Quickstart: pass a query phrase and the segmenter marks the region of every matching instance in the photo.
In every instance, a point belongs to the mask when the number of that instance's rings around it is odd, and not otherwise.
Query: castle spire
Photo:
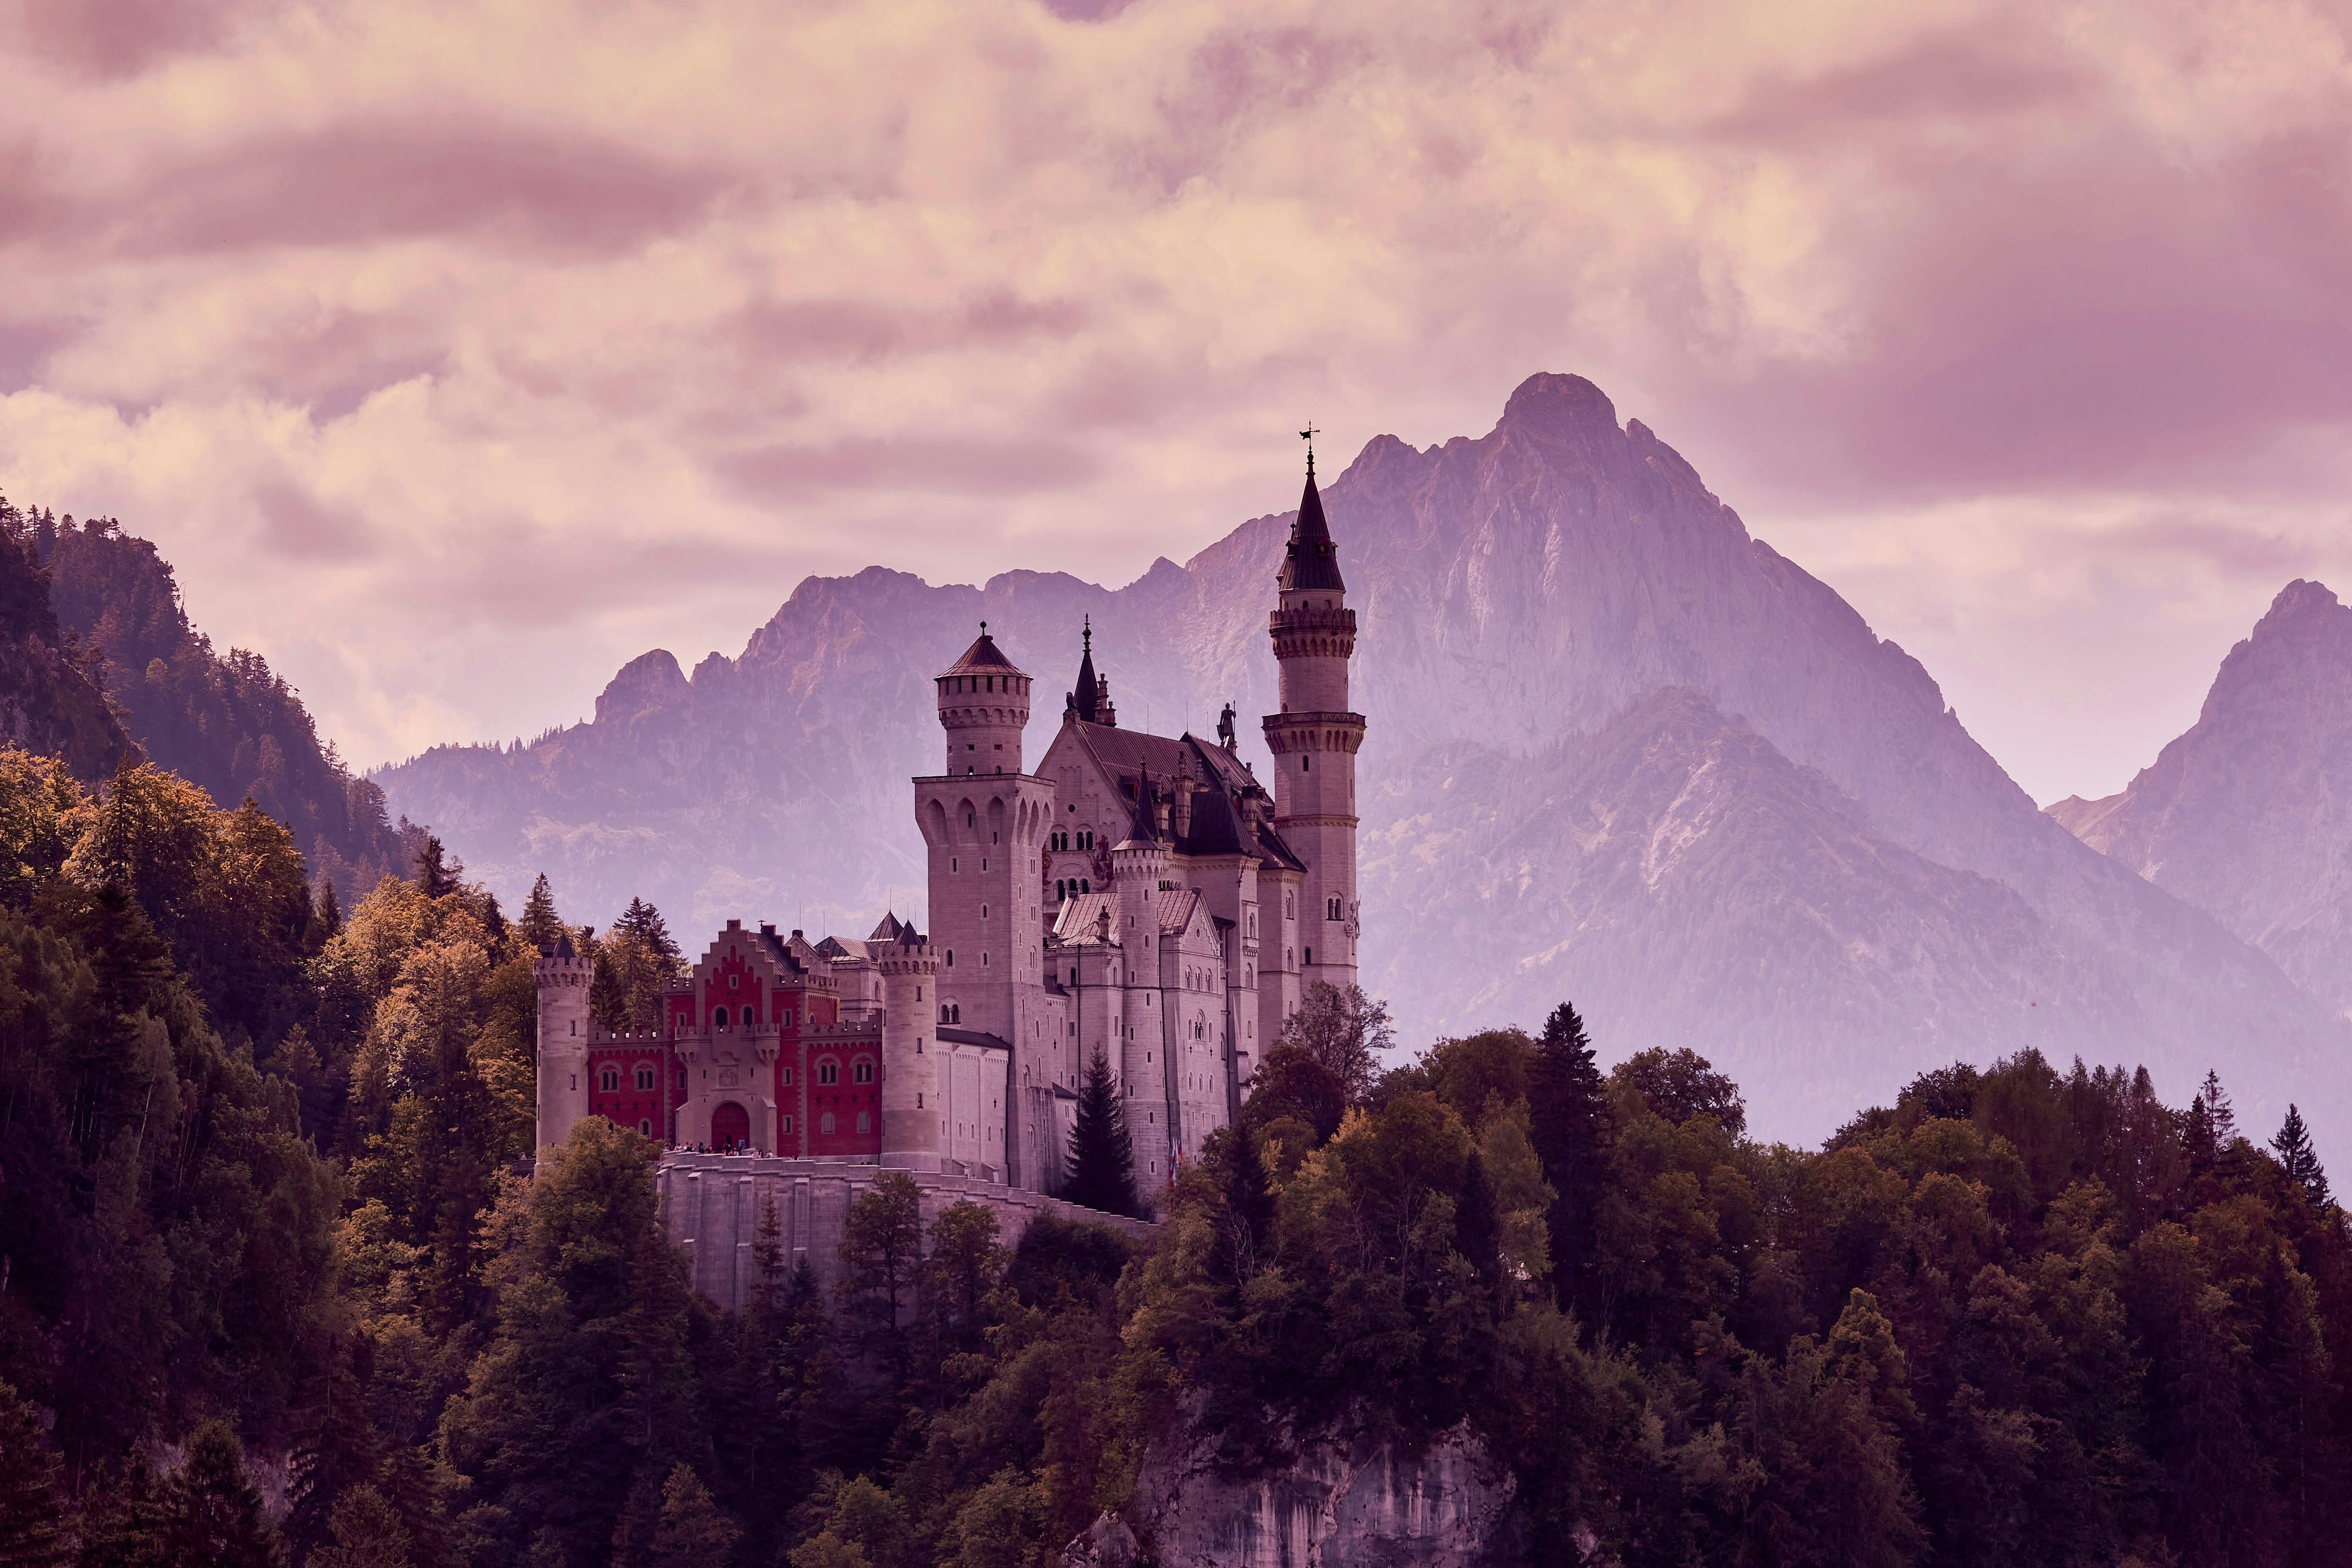
[[[1280,591],[1346,592],[1315,478],[1310,446],[1307,472],[1298,513],[1277,584]]]
[[[1082,632],[1082,658],[1075,690],[1069,694],[1066,706],[1068,715],[1087,722],[1097,721],[1100,697],[1099,683],[1091,658],[1091,627],[1089,616],[1085,618]]]

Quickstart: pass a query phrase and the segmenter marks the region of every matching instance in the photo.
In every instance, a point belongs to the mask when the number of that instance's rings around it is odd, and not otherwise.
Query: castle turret
[[[881,1132],[882,1163],[894,1168],[935,1171],[940,1169],[943,1106],[936,1024],[940,1009],[937,982],[940,962],[935,950],[907,927],[892,941],[870,944],[882,982],[885,1006]]]
[[[1022,736],[1029,713],[1030,678],[1015,667],[989,637],[983,620],[980,637],[950,669],[936,678],[938,713],[946,733],[946,774],[1018,774],[1022,773]]]
[[[541,1149],[562,1143],[573,1127],[587,1115],[590,1101],[587,1055],[591,1034],[590,994],[593,979],[593,962],[576,953],[567,934],[551,950],[533,962],[538,1018],[536,1143]]]
[[[1279,668],[1279,712],[1262,721],[1276,766],[1276,830],[1307,867],[1298,921],[1301,988],[1319,981],[1344,987],[1357,982],[1358,905],[1355,882],[1357,816],[1355,763],[1366,729],[1363,716],[1349,710],[1349,664],[1357,628],[1318,489],[1310,450],[1304,494],[1277,583],[1278,603],[1270,618],[1270,634]]]

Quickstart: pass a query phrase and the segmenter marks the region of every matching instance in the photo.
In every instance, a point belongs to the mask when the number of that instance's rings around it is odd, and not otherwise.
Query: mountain
[[[2050,814],[2086,843],[2200,909],[2266,952],[2303,987],[2339,1011],[2352,1012],[2352,611],[2320,584],[2298,580],[2286,585],[2252,633],[2225,657],[2195,725],[2173,742],[2119,794],[2094,802],[2073,797],[2050,806]]]
[[[1564,884],[1525,920],[1454,892],[1495,880],[1481,833],[1503,833],[1533,779],[1665,688],[1685,688],[1744,723],[1784,764],[1812,771],[1863,841],[1909,858],[1861,856],[1794,898],[1843,900],[1828,928],[1866,941],[1880,900],[1918,945],[1901,980],[1862,961],[1789,975],[1786,1008],[1815,1026],[1744,1018],[1727,1002],[1738,986],[1654,980],[1587,1014],[1610,1049],[1696,1043],[1754,1089],[1759,1056],[1785,1068],[1790,1136],[1825,1132],[1850,1102],[1807,1087],[1853,1083],[1854,1064],[1888,1050],[1980,1058],[2027,1043],[2148,1062],[2176,1098],[2216,1064],[2256,1113],[2301,1071],[2333,1071],[2342,1027],[2263,954],[2047,818],[1968,734],[1918,661],[1873,632],[1836,594],[1756,539],[1679,456],[1580,376],[1535,375],[1515,391],[1491,433],[1419,450],[1390,436],[1373,439],[1324,494],[1360,620],[1355,703],[1371,725],[1361,760],[1366,838],[1397,867],[1365,912],[1365,984],[1391,998],[1407,1040],[1540,1015],[1535,980],[1497,990],[1504,973],[1589,973],[1563,921],[1609,880],[1568,861],[1555,835],[1527,871]],[[614,909],[639,892],[700,923],[760,909],[801,926],[839,925],[922,897],[904,783],[934,752],[928,678],[952,659],[980,617],[1040,684],[1041,749],[1087,614],[1124,722],[1160,731],[1206,726],[1223,700],[1260,714],[1274,696],[1264,621],[1290,514],[1254,519],[1181,566],[1166,560],[1117,591],[1057,574],[1013,571],[980,586],[940,586],[876,567],[849,579],[806,579],[735,659],[710,655],[688,676],[667,653],[647,654],[614,677],[592,720],[523,748],[440,748],[377,775],[395,810],[435,826],[505,892],[546,869],[570,910]],[[1681,907],[1632,924],[1689,947],[1691,963],[1773,964],[1754,909],[1744,930],[1702,931],[1704,910]],[[1765,878],[1786,846],[1750,836],[1790,815],[1728,811],[1713,818],[1723,868],[1748,856]],[[1951,1005],[1911,1013],[1937,974],[1966,975]],[[2008,900],[1934,881],[1929,865],[2006,887]],[[2033,930],[1977,928],[2023,912],[2042,922]],[[2006,975],[2014,1006],[2003,1025],[1995,977]],[[1435,810],[1430,778],[1460,781]]]
[[[1844,1116],[1883,1097],[1883,1083],[1947,1064],[1973,1040],[2037,1045],[2062,1061],[2076,1050],[2100,1060],[2135,1057],[2145,1021],[2112,969],[2075,955],[2065,938],[2010,887],[1904,850],[1874,831],[1858,804],[1687,687],[1649,694],[1598,730],[1518,758],[1469,742],[1433,743],[1386,773],[1361,858],[1366,908],[1413,908],[1423,942],[1442,947],[1465,1016],[1532,1018],[1569,996],[1591,1018],[1642,1021],[1643,1039],[1738,1060],[1759,1126],[1816,1125],[1830,1108]],[[1869,1042],[1869,1049],[1822,1051],[1825,1041]]]
[[[297,693],[256,654],[237,648],[221,656],[186,617],[172,567],[149,541],[126,533],[115,519],[62,520],[42,510],[20,512],[0,502],[0,521],[26,563],[26,613],[47,616],[47,637],[63,644],[88,696],[74,699],[99,716],[75,721],[95,736],[100,717],[112,729],[114,752],[95,739],[87,745],[104,768],[76,767],[88,779],[110,773],[126,731],[151,760],[203,788],[223,806],[250,798],[290,828],[315,879],[332,879],[346,909],[388,870],[405,871],[407,860],[376,784],[352,775],[320,737]]]
[[[110,775],[130,747],[129,738],[105,700],[84,647],[59,625],[37,554],[20,533],[24,514],[0,496],[0,741],[40,754],[59,756],[86,783]]]

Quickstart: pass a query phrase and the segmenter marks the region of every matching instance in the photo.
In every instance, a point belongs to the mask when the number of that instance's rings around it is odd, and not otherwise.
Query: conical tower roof
[[[1082,632],[1082,657],[1075,690],[1070,694],[1069,706],[1073,716],[1088,722],[1097,721],[1099,683],[1091,658],[1091,630],[1089,616],[1085,621]]]
[[[942,676],[974,673],[1025,675],[996,645],[987,632],[985,621],[981,623],[981,636]]]
[[[1310,454],[1302,500],[1277,584],[1281,591],[1304,590],[1343,593],[1345,588],[1317,485]]]

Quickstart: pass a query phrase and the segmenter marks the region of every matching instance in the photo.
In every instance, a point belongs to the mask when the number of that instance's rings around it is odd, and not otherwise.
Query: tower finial
[[[1314,452],[1312,445],[1313,437],[1321,432],[1310,421],[1308,426],[1300,432],[1301,438],[1307,443],[1307,475],[1310,479],[1314,477]]]
[[[1083,617],[1082,638],[1082,652],[1090,656],[1091,638],[1090,614]]]
[[[981,635],[984,637],[987,634],[988,622],[984,619],[979,622]]]

